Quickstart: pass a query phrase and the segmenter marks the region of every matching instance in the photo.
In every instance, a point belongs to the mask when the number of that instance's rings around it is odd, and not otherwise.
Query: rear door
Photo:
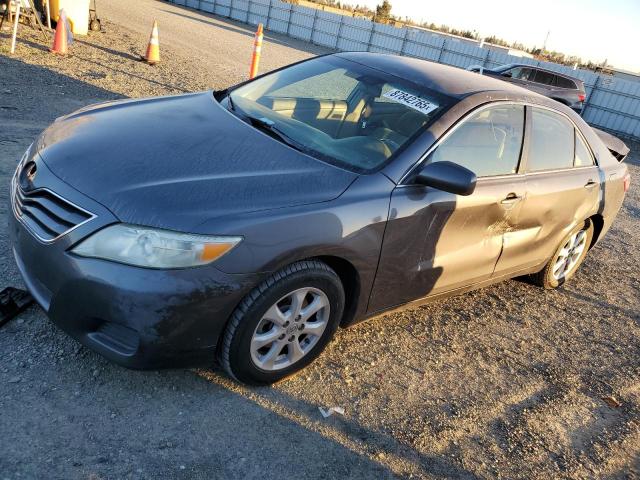
[[[533,69],[534,75],[530,77],[527,83],[527,88],[546,96],[550,96],[554,90],[555,80],[556,76],[552,73],[543,70]]]
[[[505,256],[498,262],[496,273],[511,271],[540,264],[548,260],[565,236],[578,224],[598,211],[601,180],[593,155],[582,136],[569,119],[559,112],[541,107],[528,107],[531,114],[528,132],[528,148],[523,160],[523,167],[526,172],[527,194],[519,216],[519,231],[505,235]]]
[[[523,105],[501,104],[480,109],[456,126],[427,157],[426,162],[451,161],[474,171],[479,178],[475,192],[469,196],[461,196],[417,185],[399,185],[392,194],[388,224],[386,228],[379,266],[368,309],[373,312],[435,294],[483,281],[491,276],[502,249],[503,233],[516,219],[526,188],[523,176],[517,174],[524,131],[524,109]]]

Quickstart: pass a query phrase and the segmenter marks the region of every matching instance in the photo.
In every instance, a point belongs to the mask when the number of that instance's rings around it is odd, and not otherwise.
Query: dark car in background
[[[495,77],[515,84],[534,91],[555,100],[568,106],[577,112],[581,113],[586,96],[584,84],[582,80],[541,68],[523,64],[509,64],[492,69],[483,69],[477,66],[470,67],[469,71],[480,72],[485,75]]]
[[[574,111],[550,99],[490,77],[416,59],[369,53],[338,53],[301,62],[224,91],[108,103],[87,107],[57,120],[27,149],[12,178],[9,229],[15,260],[29,290],[53,322],[88,347],[129,368],[175,367],[212,361],[216,354],[229,375],[250,384],[268,384],[300,370],[320,354],[337,329],[406,305],[415,305],[525,274],[543,288],[557,288],[574,275],[590,249],[610,228],[630,184],[626,166],[615,158],[592,129]]]

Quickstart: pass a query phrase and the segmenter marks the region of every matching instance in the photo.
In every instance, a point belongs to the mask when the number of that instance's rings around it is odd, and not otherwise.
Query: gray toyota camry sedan
[[[186,366],[218,359],[231,376],[249,384],[269,384],[302,369],[320,354],[337,330],[383,312],[466,291],[512,277],[527,275],[543,288],[556,288],[574,275],[590,249],[610,229],[630,182],[626,167],[576,113],[557,102],[505,82],[450,67],[409,58],[367,53],[340,53],[316,58],[278,70],[227,90],[168,97],[111,102],[87,107],[56,120],[26,151],[12,180],[10,230],[15,259],[29,290],[54,323],[77,340],[119,364],[134,368]]]

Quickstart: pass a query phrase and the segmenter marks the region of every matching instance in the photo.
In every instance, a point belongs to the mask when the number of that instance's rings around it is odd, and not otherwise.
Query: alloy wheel
[[[587,231],[584,229],[573,234],[562,248],[558,254],[552,270],[553,277],[557,280],[563,279],[574,270],[579,261],[582,254],[586,247]]]
[[[286,368],[294,364],[310,352],[320,339],[328,324],[330,313],[330,303],[326,294],[317,288],[300,288],[285,295],[268,309],[259,321],[252,338],[250,347],[251,357],[255,365],[262,370],[272,371]]]

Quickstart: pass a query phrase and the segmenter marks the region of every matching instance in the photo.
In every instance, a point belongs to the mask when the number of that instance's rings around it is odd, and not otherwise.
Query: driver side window
[[[512,174],[517,172],[522,148],[524,128],[524,105],[501,105],[484,109],[470,116],[449,135],[429,156],[428,162],[449,161],[462,166],[474,172],[477,177],[482,177]]]

